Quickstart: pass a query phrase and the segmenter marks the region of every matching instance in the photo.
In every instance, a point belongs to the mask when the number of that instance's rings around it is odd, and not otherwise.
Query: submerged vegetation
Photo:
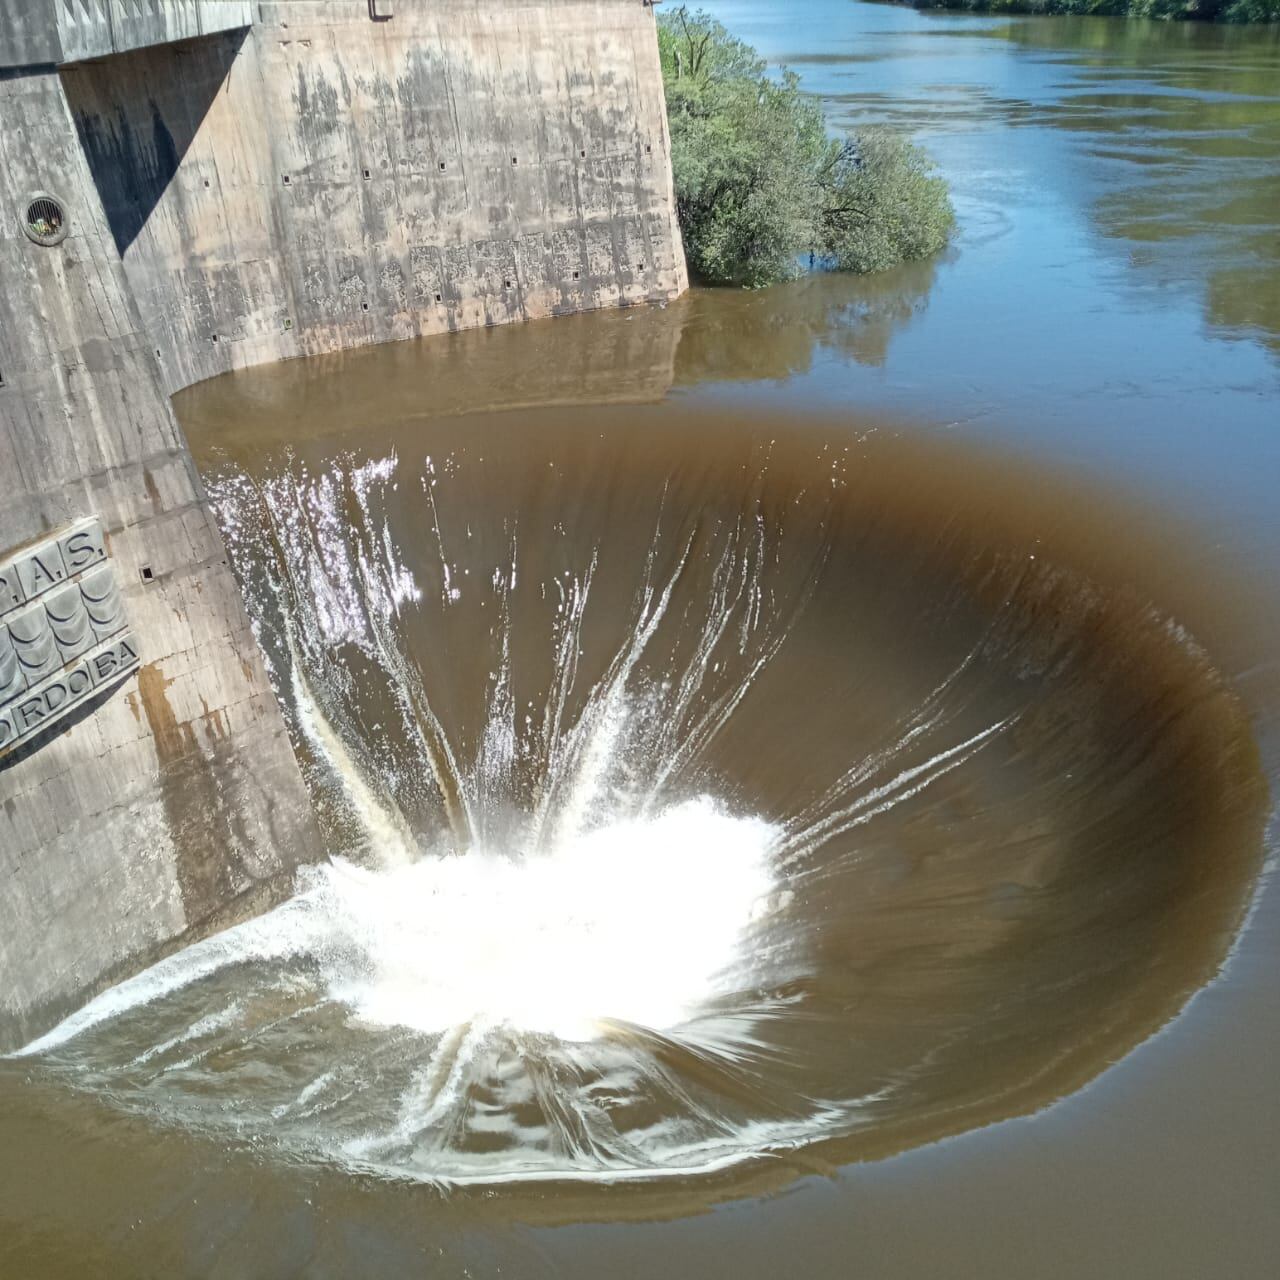
[[[843,271],[872,272],[935,253],[946,245],[955,221],[946,186],[921,149],[888,130],[868,129],[845,141],[829,137],[820,105],[801,91],[798,77],[789,70],[770,76],[764,59],[708,15],[681,7],[659,19],[659,40],[670,127],[672,160],[679,217],[690,266],[699,278],[711,283],[763,286],[794,276],[807,254]]]
[[[974,12],[1112,16],[1125,16],[1156,19],[1213,21],[1236,23],[1280,22],[1280,0],[907,0],[914,7],[970,11]]]

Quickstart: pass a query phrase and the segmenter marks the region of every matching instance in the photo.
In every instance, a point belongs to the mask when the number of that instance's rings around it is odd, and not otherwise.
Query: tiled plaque
[[[39,734],[98,692],[114,684],[138,666],[137,644],[129,630],[98,518],[88,518],[0,560],[0,757]]]

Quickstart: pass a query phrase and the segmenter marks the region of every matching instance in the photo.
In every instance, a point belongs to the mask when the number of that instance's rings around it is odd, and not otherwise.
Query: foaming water
[[[1222,959],[1257,860],[1263,795],[1245,715],[1190,627],[1140,589],[1141,539],[1092,538],[1098,510],[1037,486],[1034,508],[1020,509],[1021,476],[997,484],[953,451],[933,456],[837,428],[583,411],[406,427],[380,453],[327,443],[220,464],[210,487],[333,852],[276,910],[187,949],[104,994],[24,1051],[58,1078],[164,1122],[268,1144],[285,1154],[439,1184],[686,1178],[749,1162],[874,1156],[1038,1107],[1085,1082],[1166,1021]]]
[[[328,975],[328,990],[364,1022],[439,1034],[460,1027],[511,1029],[576,1041],[599,1039],[609,1021],[635,1023],[664,1031],[692,1021],[718,996],[733,997],[750,975],[743,946],[750,923],[766,911],[773,880],[768,862],[772,830],[760,819],[736,819],[717,811],[709,801],[697,799],[650,818],[625,820],[576,837],[544,856],[522,857],[476,848],[463,857],[425,858],[405,868],[377,873],[336,862],[321,892],[339,949],[355,951],[355,965]],[[651,945],[660,930],[666,945]]]
[[[628,1085],[628,1076],[615,1074],[627,1039],[667,1032],[698,1037],[697,1023],[707,1018],[712,1039],[739,1044],[749,1023],[717,1020],[716,1011],[741,1000],[768,972],[768,954],[747,946],[780,901],[771,863],[778,831],[759,819],[731,817],[703,797],[655,815],[601,827],[536,857],[474,848],[464,856],[434,856],[375,870],[339,858],[301,874],[298,894],[276,910],[188,949],[106,992],[20,1054],[46,1054],[105,1024],[133,1017],[149,1028],[152,1006],[183,1007],[188,988],[223,1005],[175,1033],[118,1063],[135,1081],[175,1086],[198,1111],[203,1073],[222,1070],[243,1036],[270,1040],[282,1024],[340,1017],[355,1042],[371,1046],[373,1061],[354,1056],[286,1089],[268,1108],[271,1120],[285,1126],[295,1115],[354,1112],[360,1120],[343,1125],[342,1140],[307,1143],[318,1155],[396,1171],[414,1164],[413,1150],[457,1109],[475,1071],[505,1055],[593,1076],[593,1089]],[[380,1075],[376,1059],[381,1031],[410,1039],[417,1064],[393,1115],[377,1116],[354,1103],[359,1086]],[[563,1173],[530,1145],[476,1160],[438,1150],[420,1173],[439,1180]],[[690,1153],[657,1140],[646,1163],[655,1170]],[[519,1136],[496,1105],[481,1131],[515,1140]],[[529,1102],[532,1075],[508,1092],[507,1103]],[[729,1143],[703,1145],[700,1164],[735,1150]],[[614,1173],[633,1172],[625,1159]]]
[[[617,1023],[634,1023],[660,1030],[679,1028],[749,985],[762,959],[745,948],[750,935],[778,901],[772,855],[778,831],[759,819],[733,818],[702,797],[649,818],[628,820],[581,835],[545,855],[530,858],[475,848],[463,856],[423,856],[413,864],[375,870],[339,858],[303,873],[301,891],[284,906],[202,943],[113,988],[20,1053],[41,1053],[128,1009],[138,1008],[232,965],[306,953],[314,963],[314,993],[340,1003],[362,1024],[438,1034],[473,1031],[531,1032],[574,1042],[600,1039]],[[174,1041],[142,1053],[138,1062],[217,1029],[240,1009],[234,1002],[222,1017],[201,1019]],[[650,945],[659,930],[667,941],[660,951]]]

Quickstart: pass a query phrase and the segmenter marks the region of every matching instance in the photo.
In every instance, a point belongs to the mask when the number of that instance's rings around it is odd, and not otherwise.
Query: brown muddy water
[[[28,1276],[1270,1276],[1277,1248],[1280,915],[1268,878],[1277,759],[1280,525],[1277,514],[1279,44],[1273,34],[1088,21],[959,19],[863,5],[715,5],[733,29],[799,68],[839,124],[884,117],[918,130],[954,182],[962,234],[947,258],[867,281],[820,277],[759,294],[696,292],[676,305],[476,333],[235,375],[184,393],[179,404],[270,663],[333,855],[283,906],[116,987],[0,1069],[0,1274]]]

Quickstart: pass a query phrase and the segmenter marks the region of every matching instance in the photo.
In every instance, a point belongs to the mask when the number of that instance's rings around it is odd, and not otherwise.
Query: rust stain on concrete
[[[200,747],[192,722],[179,720],[166,692],[174,682],[166,677],[157,662],[140,668],[137,687],[154,740],[160,772],[159,782],[169,831],[175,847],[177,875],[188,925],[207,919],[243,888],[236,816],[228,811],[222,773],[234,763],[224,758],[216,735],[211,753],[207,757]]]

